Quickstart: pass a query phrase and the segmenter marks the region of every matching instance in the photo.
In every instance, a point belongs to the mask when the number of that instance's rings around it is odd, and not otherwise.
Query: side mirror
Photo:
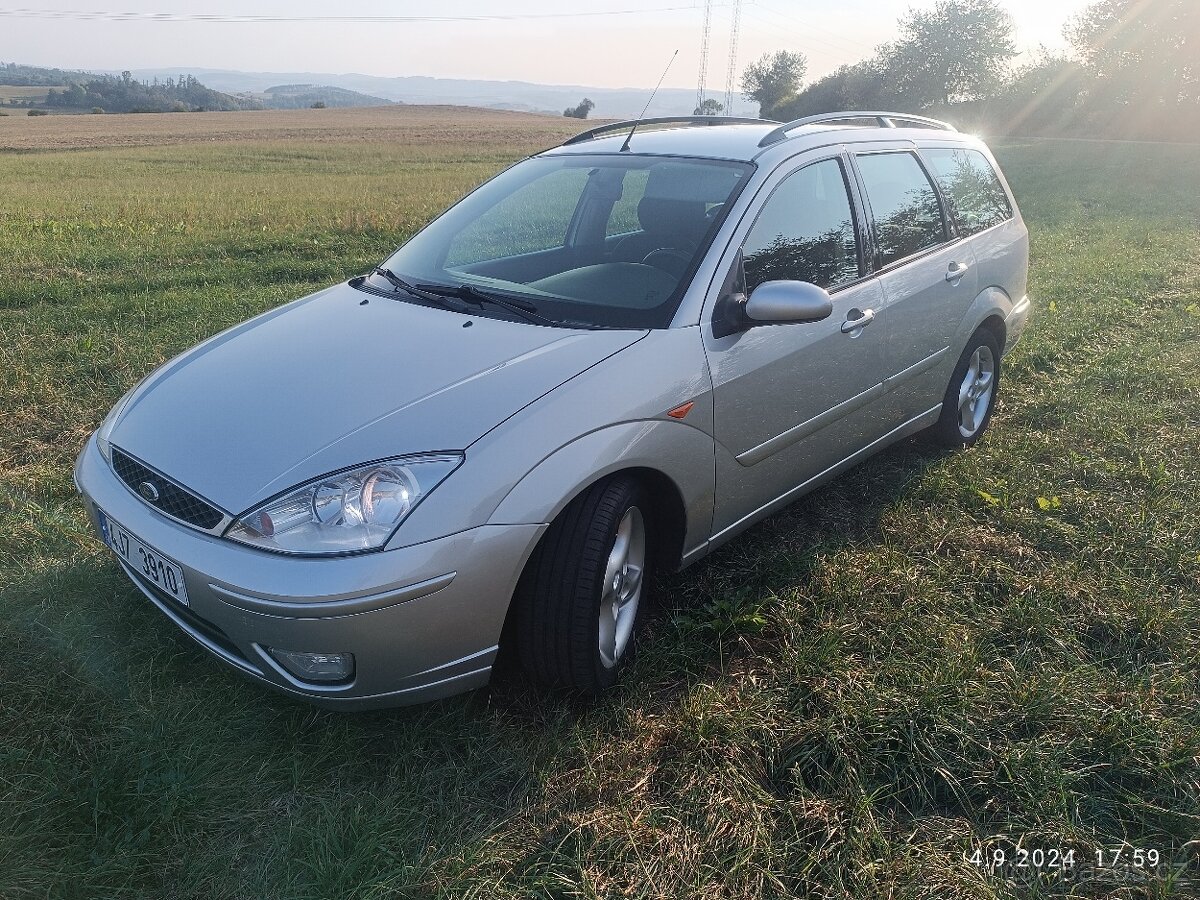
[[[833,310],[832,300],[827,291],[816,285],[805,281],[766,281],[754,289],[744,308],[745,315],[752,323],[775,324],[818,322],[829,317]]]

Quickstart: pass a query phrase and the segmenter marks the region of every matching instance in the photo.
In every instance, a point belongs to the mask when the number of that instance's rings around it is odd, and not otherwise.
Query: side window
[[[808,166],[789,176],[775,189],[762,208],[743,246],[743,256],[747,294],[763,282],[774,280],[796,280],[809,282],[828,289],[859,277],[859,253],[850,199],[842,167],[838,160],[826,160]]]
[[[993,168],[985,156],[977,150],[938,148],[921,151],[949,201],[961,232],[965,235],[975,234],[1011,218],[1013,214],[1008,198]]]
[[[624,177],[621,197],[613,206],[606,228],[606,237],[638,231],[641,227],[637,212],[638,205],[645,194],[650,169],[628,171]]]
[[[907,151],[857,156],[857,160],[871,208],[882,253],[882,264],[886,266],[944,242],[947,238],[939,201],[933,186],[915,156]]]
[[[577,205],[587,182],[587,170],[582,168],[565,168],[550,173],[521,187],[480,216],[456,235],[450,243],[445,265],[449,268],[465,266],[484,261],[562,247]],[[520,230],[513,228],[513,222],[522,222]]]

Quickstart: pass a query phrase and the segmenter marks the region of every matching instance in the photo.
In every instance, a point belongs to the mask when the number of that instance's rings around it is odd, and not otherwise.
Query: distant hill
[[[43,93],[9,97],[9,105],[27,108],[40,108],[70,112],[177,112],[215,110],[224,111],[265,108],[261,101],[252,98],[231,96],[207,87],[191,74],[139,80],[128,71],[115,75],[7,64],[0,66],[0,84],[27,87],[53,85]]]
[[[324,102],[328,106],[378,105],[389,102],[463,105],[561,115],[563,108],[576,106],[585,96],[595,103],[592,115],[597,118],[634,118],[640,113],[651,93],[650,88],[604,88],[579,85],[549,85],[518,81],[471,80],[412,76],[390,77],[357,74],[253,72],[202,68],[176,67],[168,69],[141,69],[132,71],[132,79],[144,83],[177,81],[181,72],[191,73],[203,86],[228,99],[210,98],[210,102],[225,104],[203,108],[237,109],[258,106],[293,108]],[[0,64],[0,84],[56,86],[95,79],[96,73]],[[689,115],[695,107],[695,92],[689,89],[660,88],[647,112],[648,116]],[[751,116],[757,111],[754,104],[742,99],[731,113]],[[120,77],[122,72],[108,71],[99,74]]]
[[[184,112],[222,110],[262,109],[264,104],[254,99],[234,97],[208,88],[192,76],[186,75],[161,81],[145,82],[128,77],[101,76],[84,82],[71,82],[61,90],[50,89],[45,100],[46,107],[81,110],[101,109],[107,112]]]
[[[19,86],[60,86],[75,81],[84,81],[96,76],[88,72],[29,66],[15,63],[0,63],[0,84]]]
[[[568,106],[574,107],[586,96],[596,103],[592,115],[598,118],[633,118],[640,113],[651,93],[651,88],[603,88],[578,85],[547,85],[516,81],[498,81],[436,78],[421,76],[386,77],[359,74],[252,72],[219,69],[183,68],[199,76],[209,86],[225,92],[261,94],[273,86],[292,84],[314,84],[341,88],[392,101],[417,104],[449,104],[559,114]],[[695,91],[690,89],[661,88],[651,106],[647,115],[690,115],[695,107]],[[139,78],[163,77],[178,70],[144,69],[133,72]],[[735,111],[741,115],[753,115],[756,105],[742,100]]]
[[[269,87],[257,95],[267,108],[284,109],[308,108],[320,103],[328,108],[340,107],[356,107],[392,105],[391,100],[343,88],[313,84],[289,84]]]

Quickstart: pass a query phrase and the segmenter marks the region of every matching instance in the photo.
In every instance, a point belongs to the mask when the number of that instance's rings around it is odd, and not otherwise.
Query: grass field
[[[44,101],[50,89],[57,89],[62,86],[28,86],[0,84],[0,103],[6,103],[11,99]]]
[[[0,120],[0,401],[0,898],[691,897],[999,898],[1056,896],[1158,898],[1200,895],[1200,152],[1200,147],[1000,141],[997,149],[1031,226],[1036,321],[1007,366],[1003,402],[989,435],[971,452],[947,457],[910,442],[884,453],[658,587],[662,600],[626,685],[594,705],[533,695],[515,674],[484,691],[418,708],[360,715],[317,712],[238,679],[185,640],[126,583],[108,553],[89,535],[69,477],[74,454],[114,400],[154,365],[232,322],[363,270],[457,195],[515,157],[557,141],[572,125],[534,116],[400,109]],[[1057,874],[973,865],[973,849],[1074,849],[1075,867]]]

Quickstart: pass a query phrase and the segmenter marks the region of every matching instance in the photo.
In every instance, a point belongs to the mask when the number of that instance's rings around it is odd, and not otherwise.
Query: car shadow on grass
[[[647,683],[656,703],[665,705],[727,669],[732,645],[757,646],[765,652],[772,636],[760,601],[804,584],[825,557],[848,546],[872,541],[879,536],[882,516],[908,494],[914,482],[950,454],[916,437],[900,442],[763,520],[684,571],[657,574],[651,586],[651,601],[636,648],[637,657],[620,686],[598,698],[566,691],[547,692],[524,676],[516,660],[502,651],[491,686],[482,690],[488,706],[534,722],[547,713],[606,719],[616,707],[646,699],[638,684]]]
[[[730,644],[752,645],[770,640],[770,622],[764,619],[763,598],[777,597],[798,588],[802,590],[824,564],[824,559],[849,547],[877,542],[885,514],[904,499],[929,468],[945,459],[949,454],[916,437],[887,449],[765,519],[686,570],[656,578],[656,606],[648,629],[650,641],[662,640],[668,669],[672,660],[684,664],[681,690],[717,673],[726,665]],[[646,657],[658,652],[646,646]]]

